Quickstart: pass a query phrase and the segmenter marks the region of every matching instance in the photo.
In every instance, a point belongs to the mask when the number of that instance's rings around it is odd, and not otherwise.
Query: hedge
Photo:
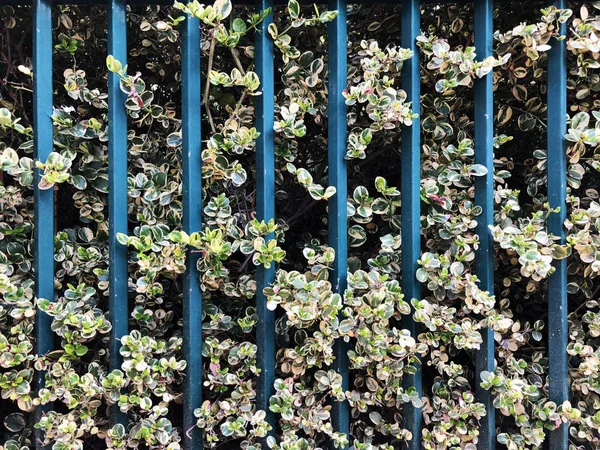
[[[600,282],[600,204],[598,191],[600,163],[600,2],[575,2],[562,11],[539,0],[498,2],[495,8],[494,56],[479,63],[473,45],[473,3],[423,5],[420,37],[422,96],[420,111],[414,111],[401,88],[400,70],[413,53],[399,47],[401,9],[396,5],[351,4],[348,8],[348,148],[349,287],[343,295],[335,294],[329,276],[336,254],[327,244],[327,206],[335,190],[327,184],[327,25],[338,13],[290,2],[275,8],[275,26],[269,30],[275,46],[276,221],[266,223],[256,220],[255,97],[262,93],[254,65],[254,38],[263,15],[225,0],[218,0],[213,11],[196,2],[167,6],[131,6],[128,15],[128,66],[107,55],[106,8],[98,6],[54,6],[54,151],[46,161],[33,160],[31,7],[0,5],[0,327],[1,449],[26,450],[34,447],[34,429],[40,429],[53,450],[101,448],[180,449],[183,434],[182,401],[186,364],[182,350],[182,285],[187,247],[197,249],[203,297],[203,405],[195,413],[206,448],[303,450],[350,446],[354,450],[399,449],[414,437],[403,425],[403,405],[423,407],[423,449],[476,449],[486,408],[474,395],[479,385],[493,393],[499,449],[547,449],[549,432],[567,422],[571,449],[600,448]],[[128,95],[128,234],[119,235],[119,243],[129,248],[129,334],[121,340],[122,367],[110,372],[107,349],[111,324],[108,317],[107,73],[117,72]],[[182,232],[181,100],[181,21],[188,14],[202,21],[203,119],[202,180],[203,230],[189,235]],[[474,80],[492,71],[494,80],[495,112],[494,196],[495,296],[481,290],[475,273],[476,221],[482,209],[474,205],[474,180],[488,171],[474,162]],[[567,243],[561,245],[548,230],[548,218],[557,213],[548,206],[546,136],[547,54],[555,37],[566,40],[568,52],[568,180]],[[423,286],[422,301],[405,297],[400,287],[402,251],[400,223],[401,125],[410,126],[417,115],[421,118],[421,234],[423,251],[416,276]],[[556,404],[548,399],[547,283],[555,261],[568,259],[570,402]],[[276,281],[263,291],[276,315],[277,377],[269,410],[277,420],[273,430],[266,421],[267,411],[257,409],[256,268],[276,265]],[[56,190],[55,299],[35,298],[33,288],[33,170],[37,167],[43,172],[40,188]],[[473,363],[485,326],[494,330],[496,369],[478,376]],[[57,351],[37,356],[34,326],[38,314],[50,314]],[[342,390],[340,374],[333,370],[335,342],[347,341],[352,383],[348,391]],[[331,407],[347,401],[351,410],[350,435],[341,434],[331,425]],[[402,385],[415,364],[423,366],[423,397]],[[110,407],[128,414],[129,427],[111,424]],[[422,329],[417,336],[402,327],[403,318],[412,316]],[[45,388],[35,390],[34,373],[46,369]],[[36,419],[35,407],[53,403],[54,410]],[[265,246],[264,236],[275,233],[275,245]],[[567,23],[567,35],[558,35],[560,23]]]

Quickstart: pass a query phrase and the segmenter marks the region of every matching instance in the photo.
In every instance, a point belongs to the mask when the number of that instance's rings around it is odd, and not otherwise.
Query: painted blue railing
[[[347,136],[347,116],[345,100],[342,93],[347,86],[347,37],[346,0],[329,0],[329,9],[338,11],[338,17],[329,24],[328,35],[329,68],[328,91],[328,183],[336,188],[336,193],[328,202],[328,222],[329,246],[335,250],[335,257],[331,279],[334,292],[343,294],[347,287],[348,257],[347,214],[347,173],[345,160]],[[349,387],[349,378],[347,344],[339,339],[334,346],[334,369],[342,375],[342,388],[346,391]],[[335,402],[332,409],[332,424],[335,430],[344,433],[349,433],[350,415],[348,402],[339,403]]]
[[[566,141],[564,137],[567,131],[567,65],[565,40],[560,41],[554,40],[548,55],[548,89],[547,93],[548,119],[547,151],[548,155],[548,201],[551,208],[560,208],[560,213],[549,216],[548,225],[549,232],[560,238],[560,243],[565,244],[565,234],[564,221],[566,217],[567,176]],[[567,260],[555,261],[556,270],[548,281],[548,316],[549,376],[549,399],[559,405],[569,398],[569,377],[567,347],[568,340],[567,273]],[[550,435],[550,449],[568,449],[568,424],[563,424]],[[566,0],[554,0],[553,4],[560,8],[566,8]],[[562,23],[560,33],[566,35],[567,25]]]
[[[256,104],[257,130],[260,134],[256,147],[256,155],[257,191],[256,197],[257,219],[267,222],[275,217],[275,165],[274,142],[274,70],[273,43],[269,36],[268,29],[269,24],[273,22],[272,0],[257,0],[256,7],[259,13],[271,8],[271,12],[261,24],[261,29],[256,38],[256,72],[261,81],[262,95],[258,97]],[[272,391],[275,378],[275,313],[266,307],[266,298],[262,290],[275,280],[275,268],[273,264],[269,270],[260,265],[257,269],[256,311],[258,316],[257,335],[257,355],[258,365],[261,371],[257,384],[257,407],[267,412],[269,423],[274,424],[274,418],[269,408],[269,399]],[[274,237],[270,235],[266,238],[270,241]]]
[[[344,292],[347,276],[347,238],[346,107],[342,94],[347,79],[347,45],[346,0],[329,0],[329,8],[340,12],[329,28],[329,132],[329,184],[336,187],[336,195],[329,201],[329,244],[337,253],[332,281],[336,292]],[[127,118],[118,76],[109,72],[109,161],[110,317],[113,327],[110,343],[110,369],[120,368],[119,339],[128,332],[128,292],[127,249],[117,243],[116,233],[127,232]],[[123,63],[126,59],[126,0],[34,0],[35,19],[34,46],[34,119],[35,159],[45,160],[53,148],[52,107],[52,4],[107,3],[109,12],[108,53]],[[182,103],[183,229],[189,233],[200,231],[202,222],[201,187],[201,114],[200,25],[198,19],[187,19],[182,31]],[[493,73],[475,82],[475,161],[488,169],[488,175],[476,180],[476,203],[483,208],[477,229],[481,242],[477,255],[477,273],[482,289],[493,293],[494,275],[493,241],[487,226],[493,223]],[[257,219],[267,221],[275,217],[274,94],[273,44],[267,32],[267,25],[273,20],[272,12],[262,24],[256,42],[256,72],[260,76],[263,93],[256,101],[258,139],[256,157],[257,171]],[[566,210],[566,157],[564,136],[566,131],[566,50],[564,41],[554,41],[548,56],[548,194],[551,207],[561,207],[561,213],[551,216],[549,230],[564,241],[563,221]],[[184,388],[184,449],[197,450],[203,448],[200,430],[196,428],[193,412],[202,403],[202,299],[195,253],[189,252],[184,279],[183,355],[188,362]],[[402,193],[403,291],[407,298],[420,298],[421,287],[415,276],[420,255],[420,120],[416,119],[412,126],[402,128]],[[566,261],[558,261],[549,283],[549,323],[550,399],[559,403],[568,399],[567,321],[567,282]],[[274,280],[274,268],[257,270],[258,362],[261,372],[257,385],[257,407],[267,411],[275,377],[275,314],[268,310],[262,289]],[[40,190],[35,182],[35,255],[36,297],[54,298],[53,250],[54,199],[52,190]],[[403,67],[402,86],[415,111],[420,112],[420,65],[416,38],[420,33],[420,0],[388,0],[381,3],[402,3],[402,21],[401,46],[414,50],[415,56]],[[475,0],[475,41],[478,57],[483,59],[492,54],[493,18],[493,0]],[[488,413],[481,423],[479,449],[495,448],[495,417],[490,392],[478,389],[478,399],[486,405]],[[37,352],[41,355],[53,351],[49,316],[41,312],[37,316]],[[412,449],[421,448],[422,413],[409,403],[405,408],[405,427],[413,433]],[[485,331],[483,345],[476,358],[477,372],[494,369],[494,345],[492,331]],[[332,414],[334,430],[347,433],[351,428],[348,403],[335,403]],[[350,384],[346,346],[341,342],[336,348],[335,368],[343,377],[344,389]],[[568,448],[568,427],[564,425],[551,434],[551,449]],[[406,376],[406,387],[415,387],[421,395],[421,369],[417,366],[414,375]],[[110,417],[114,422],[126,424],[127,416],[114,407]],[[129,4],[171,4],[172,0],[131,0]],[[256,8],[261,11],[273,6],[272,0],[256,0]],[[404,325],[415,335],[418,327],[410,318]],[[31,4],[20,0],[0,0],[0,4]],[[37,389],[43,387],[44,373],[37,373]],[[566,0],[556,0],[548,3],[564,9]],[[38,416],[52,406],[38,408]],[[275,429],[274,416],[268,415],[268,419]]]
[[[402,289],[407,299],[421,299],[421,286],[415,277],[421,252],[420,213],[420,175],[421,123],[419,115],[410,127],[403,127],[401,161],[402,172],[401,187],[401,239],[403,244],[402,251]],[[419,50],[416,44],[416,39],[420,32],[420,0],[404,0],[402,4],[402,27],[401,46],[414,51],[414,56],[404,63],[402,77],[402,86],[407,95],[407,101],[411,102],[414,111],[420,114],[420,65]],[[406,403],[404,410],[405,426],[414,435],[409,447],[413,450],[421,448],[422,415],[420,409],[414,407],[412,403]],[[404,389],[416,388],[420,396],[422,392],[421,367],[417,365],[415,375],[404,375]],[[403,325],[416,337],[419,331],[417,324],[410,318],[406,318]]]
[[[36,179],[34,195],[34,245],[35,294],[37,298],[54,299],[54,271],[49,269],[54,267],[54,189],[40,190]],[[34,77],[34,153],[36,160],[46,161],[53,148],[53,124],[51,118],[53,111],[51,75],[47,77]],[[34,34],[33,67],[34,73],[43,73],[52,74],[52,13],[50,0],[34,0],[35,11],[34,24],[36,32]],[[51,329],[51,317],[38,311],[36,323],[37,354],[43,355],[53,350],[53,333]],[[35,378],[37,389],[43,389],[45,381],[44,373],[38,372]],[[40,418],[45,411],[51,408],[51,404],[36,408],[36,419]],[[36,432],[36,441],[41,443],[41,431]]]
[[[476,255],[476,274],[480,281],[481,289],[493,295],[494,287],[494,243],[488,227],[493,224],[494,212],[493,166],[494,120],[493,91],[493,72],[475,82],[475,163],[485,166],[488,170],[486,175],[475,179],[475,204],[483,209],[478,219],[476,232],[481,240]],[[475,45],[478,57],[482,60],[493,55],[493,0],[478,0],[475,5]],[[493,449],[495,445],[495,410],[493,406],[491,392],[484,389],[477,383],[477,399],[485,405],[487,413],[480,423],[480,448]],[[494,368],[494,332],[489,328],[482,331],[483,342],[475,360],[477,374],[485,371],[492,372]],[[480,377],[475,375],[478,382]]]
[[[127,117],[125,105],[126,96],[120,89],[120,78],[116,73],[108,72],[108,124],[109,196],[109,315],[112,326],[109,350],[109,370],[121,369],[120,338],[128,333],[128,251],[126,246],[118,244],[116,237],[118,233],[128,234],[127,156]],[[126,21],[126,5],[124,0],[110,0],[108,7],[108,54],[113,56],[125,65],[127,60]],[[115,404],[111,411],[112,421],[125,424],[126,417]]]
[[[188,17],[184,25],[182,43],[182,157],[183,179],[183,230],[189,234],[200,231],[202,224],[202,187],[201,164],[201,109],[200,28],[198,19]],[[200,279],[196,264],[200,255],[189,248],[186,257],[186,269],[183,287],[183,350],[187,364],[184,382],[183,417],[183,446],[187,449],[200,448],[202,440],[201,430],[197,428],[194,410],[202,405],[202,304]]]

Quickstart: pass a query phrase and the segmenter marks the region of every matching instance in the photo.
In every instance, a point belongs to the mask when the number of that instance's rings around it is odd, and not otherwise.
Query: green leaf
[[[313,182],[313,178],[311,174],[305,169],[301,168],[297,170],[296,175],[299,182],[303,185],[309,185]]]
[[[253,92],[257,90],[260,86],[260,80],[258,76],[255,72],[250,71],[249,70],[244,77],[243,82],[245,87],[249,90]]]
[[[240,18],[236,18],[233,22],[232,27],[233,31],[239,33],[245,33],[247,29],[246,23],[241,19]]]
[[[572,118],[571,123],[571,127],[580,131],[581,131],[585,130],[588,126],[590,121],[590,117],[588,113],[584,112],[579,112]]]
[[[322,13],[321,13],[319,17],[319,21],[322,23],[326,23],[331,21],[335,19],[337,17],[338,13],[337,11],[327,11]]]
[[[122,245],[129,245],[129,241],[130,239],[128,235],[123,233],[117,233],[116,237],[118,242]]]
[[[324,193],[322,197],[324,199],[328,199],[332,197],[336,193],[336,189],[334,186],[330,186],[326,188]]]
[[[561,260],[567,258],[571,253],[571,247],[567,245],[557,245],[553,247],[552,252],[552,256],[554,259]]]
[[[108,55],[106,59],[106,64],[109,71],[115,73],[120,73],[122,70],[122,66],[121,62],[115,59],[112,55]]]
[[[498,443],[502,444],[501,445],[507,445],[510,439],[508,434],[506,433],[500,433],[502,434],[498,434],[497,439]]]
[[[377,176],[375,182],[376,190],[381,193],[385,192],[385,191],[387,187],[387,182],[383,177]]]
[[[416,277],[419,282],[424,283],[428,281],[428,273],[425,269],[421,268],[419,268],[416,273]]]
[[[274,23],[270,23],[268,26],[268,31],[271,36],[273,39],[277,39],[278,35],[278,31],[277,27]]]
[[[294,0],[289,0],[288,4],[288,8],[290,16],[293,19],[297,19],[299,16],[300,10],[300,6],[298,1]]]
[[[534,116],[532,114],[528,113],[524,113],[519,116],[518,121],[518,125],[522,132],[523,131],[531,131],[535,126],[536,120]]]
[[[488,173],[488,169],[484,166],[480,164],[475,164],[470,167],[469,173],[473,176],[483,176],[487,174]]]
[[[360,225],[354,225],[348,229],[348,234],[350,238],[349,241],[349,245],[352,247],[358,247],[362,245],[366,242],[367,238],[365,230]]]
[[[170,147],[178,147],[182,145],[182,140],[181,133],[179,132],[173,132],[167,136],[167,145]]]
[[[214,8],[220,20],[227,18],[230,14],[232,10],[232,4],[230,0],[216,0],[214,4]]]
[[[189,238],[188,234],[182,231],[172,231],[168,236],[168,237],[172,242],[177,243],[182,243],[186,244],[189,242]]]
[[[26,425],[26,421],[24,416],[20,413],[11,413],[6,416],[4,420],[4,425],[9,431],[13,433],[17,433],[24,429]]]
[[[81,175],[78,175],[71,177],[71,184],[75,187],[80,190],[84,190],[87,186],[87,182],[85,178]]]
[[[389,201],[383,198],[378,198],[373,202],[371,206],[374,213],[379,214],[385,214],[389,212]]]
[[[6,126],[11,124],[12,122],[12,116],[9,110],[5,108],[0,108],[0,126]]]
[[[354,201],[360,204],[368,201],[369,197],[369,194],[367,189],[363,186],[359,186],[357,187],[356,187],[353,193],[353,197]]]

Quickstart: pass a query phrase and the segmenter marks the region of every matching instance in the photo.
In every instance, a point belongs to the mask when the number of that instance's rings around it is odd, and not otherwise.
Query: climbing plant
[[[561,11],[542,2],[498,2],[495,11],[494,56],[481,61],[474,46],[472,3],[422,6],[422,33],[417,42],[421,56],[422,108],[416,111],[401,87],[401,69],[415,55],[399,45],[401,9],[397,6],[364,4],[348,6],[348,89],[343,93],[348,107],[348,218],[349,268],[347,292],[334,294],[330,273],[336,256],[327,239],[327,206],[336,189],[328,185],[327,132],[328,67],[327,26],[339,12],[291,1],[276,8],[269,34],[275,49],[276,221],[256,220],[256,122],[254,100],[263,93],[256,73],[254,40],[266,13],[223,0],[204,5],[195,0],[170,6],[131,6],[128,15],[128,62],[106,55],[106,9],[98,6],[54,6],[53,25],[54,152],[44,162],[33,159],[32,88],[32,74],[31,46],[32,10],[27,6],[0,6],[0,417],[0,445],[7,450],[33,449],[33,430],[39,427],[54,450],[94,448],[179,450],[184,433],[181,409],[186,364],[182,350],[182,282],[187,248],[197,250],[203,297],[203,405],[195,413],[206,448],[305,450],[349,446],[356,450],[395,450],[414,438],[403,424],[403,405],[423,407],[422,447],[428,449],[476,449],[480,421],[488,412],[474,394],[478,385],[493,393],[499,448],[534,449],[548,446],[548,432],[568,422],[571,449],[600,447],[600,201],[598,191],[600,163],[600,2],[578,2]],[[118,242],[129,249],[129,334],[121,340],[122,366],[111,372],[108,367],[108,191],[107,72],[119,75],[128,116],[128,233],[118,234]],[[182,231],[181,100],[181,25],[185,16],[199,17],[202,28],[202,145],[203,231],[187,234]],[[548,232],[548,219],[557,212],[548,207],[546,132],[547,55],[555,38],[567,40],[569,97],[567,242],[562,245]],[[495,99],[494,182],[495,296],[482,290],[475,274],[476,222],[482,211],[474,202],[474,180],[488,171],[474,162],[474,80],[492,73]],[[554,270],[551,262],[568,259],[570,385],[572,400],[559,405],[548,400],[547,280]],[[421,256],[416,274],[401,273],[401,126],[412,126],[415,117],[421,118]],[[33,169],[42,170],[41,189],[54,189],[56,198],[55,273],[56,299],[35,298],[33,291]],[[277,375],[268,411],[256,409],[257,352],[256,267],[276,267],[276,281],[265,289],[267,306],[276,313]],[[486,326],[494,330],[496,369],[477,376],[473,362]],[[44,356],[37,355],[33,330],[37,314],[49,314],[58,349]],[[347,341],[352,381],[347,391],[334,367],[334,343]],[[331,408],[337,401],[350,403],[352,432],[346,436],[331,426]],[[422,301],[405,297],[399,285],[402,276],[415,276],[423,285]],[[402,385],[417,363],[423,367],[424,395]],[[128,414],[130,426],[110,425],[110,407]],[[414,336],[401,325],[411,315],[422,331]],[[34,371],[46,370],[45,388],[35,390]],[[37,420],[33,409],[52,403],[55,409]],[[267,412],[276,416],[276,430],[266,422]],[[566,36],[557,31],[566,22]]]

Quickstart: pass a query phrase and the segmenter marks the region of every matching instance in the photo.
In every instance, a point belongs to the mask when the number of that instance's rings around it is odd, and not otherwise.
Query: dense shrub
[[[55,449],[120,448],[179,449],[182,434],[181,403],[186,364],[182,352],[182,277],[187,246],[202,250],[199,262],[204,300],[204,405],[195,412],[208,448],[316,449],[348,442],[356,449],[395,449],[413,437],[402,425],[403,403],[424,407],[423,448],[476,448],[479,421],[487,412],[473,395],[478,384],[493,392],[500,448],[529,449],[547,446],[547,432],[568,421],[572,448],[600,448],[600,283],[600,207],[598,189],[600,126],[600,1],[560,11],[541,2],[502,2],[495,10],[495,56],[479,63],[473,45],[473,4],[423,5],[421,38],[422,109],[415,112],[401,88],[400,70],[412,53],[399,47],[401,9],[391,5],[349,6],[348,141],[349,289],[342,295],[334,294],[328,276],[335,254],[327,245],[327,201],[336,191],[327,185],[327,24],[337,13],[298,5],[295,0],[276,8],[275,25],[269,30],[276,47],[276,144],[277,222],[266,223],[255,220],[255,123],[253,99],[261,90],[253,65],[253,42],[261,14],[217,0],[216,13],[195,2],[167,7],[132,7],[128,14],[129,56],[127,69],[113,58],[106,59],[106,11],[104,7],[58,6],[54,8],[54,153],[45,161],[32,160],[31,8],[1,6],[0,61],[0,381],[3,449],[31,449],[34,426],[43,430]],[[108,319],[107,164],[107,70],[122,76],[129,117],[129,233],[118,237],[130,250],[130,334],[122,339],[123,367],[110,373],[106,348],[111,325]],[[195,14],[203,21],[203,231],[189,236],[181,232],[180,15]],[[560,246],[548,231],[547,177],[545,149],[547,56],[553,37],[565,38],[569,52],[568,243]],[[474,204],[474,179],[487,171],[474,163],[473,80],[493,71],[495,91],[495,186],[496,296],[481,290],[474,272],[478,208]],[[410,125],[418,113],[422,122],[422,255],[417,276],[424,289],[422,301],[405,298],[401,290],[400,186],[400,125]],[[548,401],[547,283],[553,260],[568,258],[571,402],[560,405]],[[269,307],[277,310],[277,377],[269,407],[278,420],[277,439],[263,440],[269,430],[264,411],[255,410],[256,353],[255,269],[277,263],[276,282],[265,290]],[[45,172],[39,187],[56,191],[55,282],[57,299],[35,299],[33,292],[33,167]],[[485,325],[494,329],[497,367],[493,373],[475,374],[473,362]],[[37,307],[51,316],[58,350],[39,358],[33,332]],[[352,387],[345,393],[333,366],[335,341],[349,341]],[[351,437],[335,432],[330,423],[331,403],[343,401],[351,403]],[[401,386],[413,363],[423,364],[424,398]],[[131,427],[110,426],[108,409],[112,404],[129,414]],[[412,313],[423,332],[414,337],[400,325]],[[45,388],[36,393],[33,383],[35,369],[47,369]],[[55,409],[36,424],[33,408],[50,402]],[[559,22],[568,22],[568,36],[557,36]],[[274,231],[277,243],[265,247],[263,238]]]

